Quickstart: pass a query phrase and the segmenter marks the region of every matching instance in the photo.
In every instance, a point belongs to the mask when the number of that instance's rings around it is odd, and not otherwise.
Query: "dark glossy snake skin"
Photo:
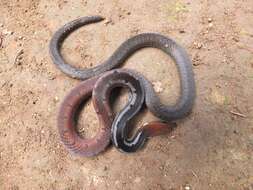
[[[84,25],[101,21],[103,18],[99,16],[92,16],[88,17],[83,17],[70,22],[65,25],[54,34],[50,43],[50,51],[51,57],[55,65],[64,73],[74,78],[85,80],[95,76],[98,76],[105,72],[122,65],[133,53],[142,48],[149,47],[158,48],[167,54],[172,57],[177,67],[179,74],[181,86],[181,91],[180,96],[175,104],[172,106],[162,104],[159,98],[154,91],[151,83],[142,78],[143,84],[146,90],[146,102],[149,109],[158,117],[166,121],[170,121],[183,118],[189,114],[192,109],[195,97],[195,82],[191,62],[185,50],[173,40],[162,35],[153,33],[145,33],[137,35],[123,42],[119,47],[107,60],[95,67],[87,69],[79,69],[65,62],[60,52],[61,46],[64,40],[71,32]]]
[[[176,125],[175,123],[168,123],[155,121],[147,124],[140,128],[134,136],[129,140],[128,136],[130,129],[129,123],[132,118],[138,113],[142,106],[144,101],[145,95],[145,89],[138,75],[134,72],[128,69],[115,69],[115,70],[107,72],[99,78],[94,88],[93,93],[93,101],[97,103],[95,107],[106,105],[109,100],[110,95],[113,89],[117,87],[124,87],[129,89],[131,95],[127,104],[116,116],[112,125],[112,131],[111,129],[112,136],[112,140],[114,144],[120,151],[125,152],[134,152],[141,148],[149,137],[166,134],[172,130]],[[97,114],[104,114],[106,110],[102,112],[97,112]]]

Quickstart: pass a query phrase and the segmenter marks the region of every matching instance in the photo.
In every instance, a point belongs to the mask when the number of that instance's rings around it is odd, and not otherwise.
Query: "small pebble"
[[[188,185],[187,185],[183,188],[186,190],[191,190],[191,187]]]
[[[9,35],[14,33],[11,31],[7,31],[9,30],[5,29],[2,31],[3,35]]]
[[[239,38],[237,37],[232,37],[232,40],[236,41],[234,42],[239,42]]]
[[[159,93],[163,91],[162,84],[160,81],[156,81],[158,82],[153,82],[153,84],[155,92]]]
[[[200,43],[194,42],[194,44],[195,48],[200,49],[204,46]]]
[[[59,100],[59,99],[56,95],[54,98],[54,102],[58,102]]]
[[[209,23],[208,26],[210,28],[214,27],[213,26],[213,23]]]
[[[185,30],[181,29],[180,31],[179,29],[179,33],[185,33]]]
[[[106,19],[104,24],[107,25],[113,22],[112,21],[111,19],[110,19]]]
[[[208,18],[208,22],[211,23],[213,21],[212,18]]]
[[[0,23],[0,27],[3,27],[5,25],[2,23]]]
[[[124,15],[120,14],[119,13],[119,18],[124,18]]]
[[[207,30],[202,33],[204,34],[208,34],[210,32]]]
[[[197,46],[198,49],[201,49],[202,48],[202,44],[198,43]]]

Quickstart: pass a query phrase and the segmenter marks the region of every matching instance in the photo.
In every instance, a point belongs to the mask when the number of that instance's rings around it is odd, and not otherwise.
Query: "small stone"
[[[56,95],[54,98],[54,102],[58,102],[59,100],[59,99]]]
[[[131,33],[134,34],[138,34],[139,30],[138,28],[135,28],[131,30]]]
[[[2,23],[0,23],[0,27],[3,27],[5,25]]]
[[[13,31],[9,31],[6,29],[5,29],[1,32],[5,35],[11,35],[15,33]]]
[[[22,64],[21,60],[18,60],[16,64],[19,65],[21,65]]]
[[[56,77],[53,73],[48,72],[50,73],[48,73],[49,77],[48,75],[49,80],[53,80],[57,78]]]
[[[198,49],[201,49],[202,48],[202,44],[198,43],[197,46]]]
[[[200,43],[194,42],[194,44],[195,48],[200,49],[201,49],[203,45]]]
[[[208,26],[210,28],[214,27],[213,26],[213,23],[209,23]]]
[[[235,36],[231,38],[233,39],[232,40],[236,41],[234,42],[239,42],[239,38]]]
[[[19,53],[20,55],[24,54],[24,49],[21,49]]]
[[[8,32],[5,28],[2,32],[3,35],[8,35]]]
[[[180,28],[179,33],[185,33],[185,30],[181,29]]]
[[[194,61],[193,66],[197,66],[201,65],[201,62],[195,62]]]
[[[162,84],[160,81],[156,81],[158,82],[153,82],[153,84],[155,92],[159,93],[163,91]]]
[[[104,24],[107,25],[113,22],[112,21],[111,19],[110,19],[106,19]]]
[[[19,36],[18,39],[21,40],[23,39],[23,36]]]
[[[214,20],[212,18],[208,18],[208,22],[210,23]]]
[[[191,187],[189,185],[185,185],[184,189],[187,190],[191,190]]]

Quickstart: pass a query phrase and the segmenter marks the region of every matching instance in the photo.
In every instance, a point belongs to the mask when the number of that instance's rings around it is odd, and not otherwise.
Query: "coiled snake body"
[[[117,69],[106,73],[101,77],[94,77],[82,82],[70,92],[61,105],[58,117],[58,128],[62,141],[70,152],[83,156],[93,156],[104,150],[110,141],[111,133],[111,128],[114,118],[109,102],[109,98],[114,88],[119,87],[129,88],[130,92],[130,98],[129,102],[121,112],[115,118],[117,122],[113,125],[118,129],[112,135],[115,140],[116,147],[123,151],[133,152],[141,147],[148,137],[167,133],[177,124],[173,123],[153,122],[149,123],[140,129],[135,137],[130,140],[127,139],[127,129],[124,123],[126,123],[139,111],[143,104],[145,96],[145,93],[140,80],[133,71],[125,69]],[[76,121],[75,121],[77,114],[82,102],[88,99],[92,95],[93,104],[98,117],[101,128],[94,138],[82,139],[76,131]],[[118,121],[120,121],[121,127],[116,127]],[[122,137],[127,140],[122,143],[120,141]],[[129,114],[121,114],[126,111]],[[125,144],[130,147],[131,148],[126,148]]]
[[[154,115],[168,122],[183,118],[189,114],[192,109],[195,97],[195,84],[194,77],[190,60],[185,50],[173,40],[160,34],[152,33],[145,33],[134,36],[122,43],[116,50],[107,60],[95,67],[87,69],[79,69],[66,63],[61,54],[60,51],[61,46],[64,40],[71,32],[84,25],[101,21],[103,18],[99,16],[92,16],[90,17],[85,17],[77,19],[66,24],[55,33],[50,43],[50,55],[55,65],[63,72],[73,78],[84,80],[94,77],[100,77],[105,72],[121,66],[133,53],[140,49],[147,47],[153,47],[161,50],[170,56],[174,61],[177,67],[179,74],[181,90],[180,96],[175,104],[171,106],[162,104],[159,98],[155,92],[151,83],[142,76],[138,75],[139,80],[141,81],[141,85],[145,90],[145,101],[147,106]],[[131,118],[132,116],[130,112],[123,114],[125,118]],[[119,119],[116,123],[122,123]],[[117,144],[114,137],[114,143]]]

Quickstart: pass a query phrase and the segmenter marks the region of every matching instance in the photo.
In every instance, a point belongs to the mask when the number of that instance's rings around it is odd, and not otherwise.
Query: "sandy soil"
[[[175,0],[141,0],[137,1],[101,0],[58,0],[54,1],[44,0],[0,0],[0,7],[0,164],[0,190],[50,189],[65,190],[107,189],[184,190],[194,189],[207,190],[211,189],[248,190],[253,189],[253,38],[253,0]],[[193,112],[188,118],[178,122],[179,126],[172,134],[151,139],[143,150],[129,155],[120,153],[112,147],[102,154],[93,158],[83,158],[70,155],[61,144],[56,126],[56,118],[59,106],[64,97],[79,81],[70,78],[63,74],[53,65],[48,52],[48,43],[55,30],[67,22],[78,17],[98,14],[104,16],[107,20],[81,29],[69,37],[64,44],[63,51],[66,59],[74,65],[82,67],[91,67],[106,59],[124,40],[138,33],[147,32],[158,32],[173,38],[186,48],[192,59],[197,86],[197,98]],[[165,103],[174,103],[179,93],[179,83],[175,66],[165,54],[155,49],[146,49],[137,53],[127,61],[124,67],[136,69],[146,75],[150,81],[162,84],[160,96]],[[87,136],[94,135],[99,126],[92,106],[89,102],[82,113],[78,128]],[[136,120],[136,125],[157,119],[145,110]],[[115,105],[116,112],[125,101],[122,97]]]

